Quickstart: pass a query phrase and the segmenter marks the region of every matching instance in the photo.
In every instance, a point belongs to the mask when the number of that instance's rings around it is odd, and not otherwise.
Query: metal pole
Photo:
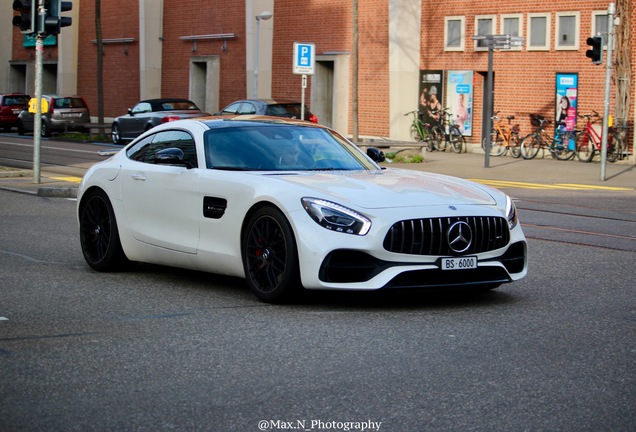
[[[615,3],[611,2],[608,7],[608,28],[607,47],[606,70],[605,85],[604,108],[601,150],[601,165],[600,180],[605,182],[606,176],[607,151],[608,137],[609,106],[610,104],[611,79],[613,66],[612,63],[612,56],[614,32],[614,16],[616,11],[615,7]]]
[[[305,112],[305,90],[307,86],[307,75],[303,74],[301,79],[302,81],[302,86],[301,107],[301,120],[305,120],[304,116]]]
[[[260,30],[260,17],[256,15],[256,30],[255,53],[254,76],[253,96],[255,99],[258,98],[258,79],[259,57],[259,48],[260,34],[259,36]]]
[[[491,137],[492,121],[494,84],[493,73],[493,60],[494,42],[491,36],[488,39],[488,68],[486,90],[486,96],[484,112],[486,116],[485,127],[486,139],[485,144],[485,160],[484,164],[485,168],[489,168],[489,164],[491,144]]]
[[[43,42],[44,36],[38,34],[36,37],[36,52],[35,75],[35,96],[37,103],[36,112],[34,116],[33,165],[33,182],[38,184],[41,182],[40,169],[41,128],[42,114],[41,106],[42,94],[42,76],[43,54]]]

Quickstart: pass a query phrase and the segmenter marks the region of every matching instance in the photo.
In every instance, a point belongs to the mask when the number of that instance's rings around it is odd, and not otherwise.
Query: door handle
[[[132,178],[135,180],[141,181],[145,181],[146,180],[146,176],[140,173],[134,173],[136,174],[132,174]]]

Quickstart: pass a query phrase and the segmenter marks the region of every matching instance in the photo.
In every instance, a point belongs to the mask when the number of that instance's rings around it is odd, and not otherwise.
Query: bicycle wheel
[[[437,125],[430,127],[431,135],[431,141],[435,150],[444,151],[446,146],[445,137],[443,130]]]
[[[554,157],[559,160],[569,160],[573,158],[575,153],[574,148],[575,150],[576,136],[573,131],[563,131],[565,132],[558,133],[555,137],[552,144],[551,152]]]
[[[541,146],[541,139],[535,134],[530,134],[523,138],[521,142],[521,156],[525,159],[533,159],[538,153]]]
[[[424,126],[423,127],[423,133],[425,136],[424,140],[426,144],[427,151],[431,151],[435,150],[435,145],[433,133],[431,127],[428,125]]]
[[[513,132],[511,135],[510,140],[510,144],[509,149],[510,153],[513,158],[519,158],[521,155],[521,140],[519,134]]]
[[[594,142],[590,138],[587,131],[586,131],[580,135],[577,141],[576,151],[576,155],[579,161],[587,163],[591,161],[594,157],[596,149]]]
[[[614,162],[619,159],[622,153],[622,141],[619,136],[613,134],[608,137],[607,161]]]
[[[460,129],[455,125],[450,126],[449,135],[450,143],[454,152],[457,153],[462,153],[465,148],[465,139]]]
[[[490,153],[489,151],[490,156],[498,157],[504,155],[507,151],[507,147],[503,138],[498,132],[499,131],[495,131],[491,134]],[[486,137],[482,142],[482,147],[485,151],[486,144],[485,143]]]
[[[411,138],[415,141],[422,141],[422,137],[421,137],[419,132],[417,128],[413,123],[411,126],[410,134]]]

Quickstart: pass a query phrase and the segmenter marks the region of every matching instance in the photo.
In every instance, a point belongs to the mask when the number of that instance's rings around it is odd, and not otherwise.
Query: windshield
[[[378,169],[360,151],[347,141],[325,129],[298,125],[260,124],[216,128],[206,132],[205,144],[206,162],[207,168],[231,170],[285,171],[338,170],[363,170]]]

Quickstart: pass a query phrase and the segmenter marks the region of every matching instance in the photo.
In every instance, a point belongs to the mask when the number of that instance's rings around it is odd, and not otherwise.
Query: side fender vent
[[[207,218],[219,219],[223,216],[225,211],[227,207],[227,200],[222,198],[212,197],[204,197],[203,204],[203,216]]]

